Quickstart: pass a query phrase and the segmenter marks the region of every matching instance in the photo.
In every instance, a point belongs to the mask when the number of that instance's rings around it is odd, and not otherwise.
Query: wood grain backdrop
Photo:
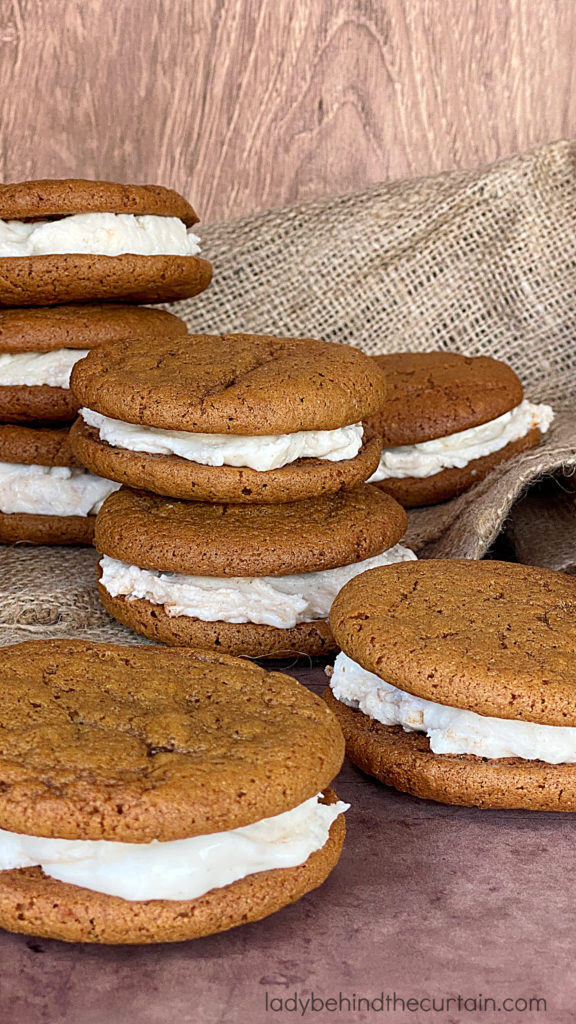
[[[558,137],[576,135],[576,0],[0,0],[0,180],[71,175],[167,183],[189,194],[205,220],[221,219],[254,210],[363,186],[382,179],[479,164]]]

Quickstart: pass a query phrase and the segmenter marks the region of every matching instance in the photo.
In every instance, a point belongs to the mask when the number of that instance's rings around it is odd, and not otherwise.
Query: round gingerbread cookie
[[[387,380],[371,359],[357,350],[320,341],[250,335],[191,335],[185,339],[100,347],[74,368],[70,385],[85,411],[73,429],[72,442],[79,458],[94,471],[131,486],[145,488],[164,495],[202,501],[287,502],[348,489],[362,483],[378,465],[379,440],[359,425],[382,406]],[[134,427],[141,427],[135,440],[109,442],[109,427],[134,435]],[[236,441],[241,436],[244,447],[225,465],[225,440]],[[305,451],[317,452],[320,441],[326,445],[326,457],[298,457],[302,440],[311,446]],[[295,447],[280,458],[269,458],[271,442]],[[197,450],[205,442],[212,450],[207,456]],[[192,453],[182,455],[183,441]],[[158,430],[177,436],[158,435]]]
[[[292,654],[319,655],[337,649],[326,618],[331,602],[326,598],[325,617],[318,617],[318,591],[336,592],[338,586],[317,574],[355,564],[359,573],[366,561],[387,551],[400,541],[406,526],[406,513],[392,498],[366,484],[355,490],[292,503],[263,505],[230,505],[180,501],[125,488],[108,497],[97,518],[95,544],[111,577],[101,573],[100,598],[111,615],[143,636],[169,644],[215,649],[251,657],[284,657]],[[287,594],[298,594],[298,575],[302,575],[302,607],[316,606],[308,621],[292,621],[284,627],[250,619],[238,581],[244,578],[269,606],[265,610],[273,620],[281,613],[274,606],[281,596],[269,587],[278,580],[282,594],[282,577],[290,577]],[[212,595],[211,578],[217,579],[216,601],[227,589],[234,608],[229,619],[220,619],[205,606]],[[195,577],[207,578],[206,594],[192,597],[194,610],[182,607],[182,586],[198,587]],[[164,600],[153,590],[156,573],[161,573]],[[257,616],[264,618],[261,606],[256,607]],[[153,570],[153,577],[140,571]],[[200,617],[205,607],[207,618]]]
[[[0,309],[0,354],[38,353],[66,349],[86,350],[105,343],[129,342],[137,338],[155,339],[160,336],[174,338],[188,335],[187,326],[181,318],[167,311],[143,306],[104,304],[84,305],[79,304],[66,306],[8,309]]]
[[[25,426],[17,424],[0,424],[0,462],[52,467],[81,467],[81,463],[76,459],[69,442],[69,426]]]
[[[5,544],[22,543],[36,545],[91,545],[93,541],[96,515],[68,515],[21,513],[0,513],[0,543]]]
[[[280,468],[265,471],[229,466],[208,466],[173,455],[150,454],[122,449],[101,440],[97,431],[78,417],[71,429],[71,443],[80,462],[98,474],[134,488],[146,488],[160,495],[202,502],[229,502],[252,504],[295,502],[354,488],[364,483],[378,465],[380,442],[377,436],[368,433],[357,455],[353,458],[337,462],[308,457],[299,459]]]
[[[246,622],[237,623],[221,621],[208,621],[188,615],[169,615],[163,605],[153,603],[145,598],[130,599],[122,595],[112,596],[100,582],[98,590],[102,604],[111,616],[135,632],[155,642],[175,646],[221,651],[231,655],[250,658],[279,659],[328,655],[338,650],[327,619],[298,623],[292,627],[281,628],[266,624]]]
[[[120,305],[64,306],[0,310],[0,420],[6,423],[57,422],[73,421],[79,407],[67,383],[76,351],[78,360],[88,350],[105,342],[113,343],[141,337],[154,338],[160,334],[170,338],[188,334],[186,324],[179,318],[165,311],[144,307]]]
[[[29,642],[0,650],[3,685],[0,730],[4,738],[0,762],[0,828],[23,836],[125,844],[127,858],[152,842],[160,855],[159,844],[229,832],[295,810],[324,791],[322,803],[333,804],[336,799],[328,786],[342,763],[344,745],[340,728],[325,704],[293,679],[223,655],[153,647],[120,647],[69,640]],[[61,880],[49,864],[0,871],[0,925],[9,929],[66,940],[111,943],[144,943],[182,940],[216,932],[268,915],[319,885],[337,862],[345,832],[339,808],[324,842],[310,835],[312,851],[299,866],[256,870],[247,867],[245,876],[220,888],[209,881],[207,891],[193,899],[128,899]],[[116,847],[115,883],[121,863],[122,845]]]
[[[132,185],[75,179],[19,182],[0,186],[0,307],[22,307],[91,302],[169,302],[195,295],[209,286],[212,271],[211,264],[197,255],[198,249],[185,243],[186,228],[195,224],[198,218],[189,203],[178,193],[160,186]],[[181,224],[181,234],[167,236],[167,223]],[[151,231],[156,232],[157,244],[144,237]],[[103,225],[102,216],[114,219]]]

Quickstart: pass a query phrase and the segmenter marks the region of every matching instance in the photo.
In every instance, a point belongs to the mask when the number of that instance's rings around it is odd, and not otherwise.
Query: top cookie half
[[[31,181],[0,185],[0,306],[46,306],[80,302],[149,302],[173,301],[196,294],[209,285],[212,265],[199,257],[199,238],[186,230],[199,220],[190,203],[175,191],[157,185],[135,185],[77,179]]]
[[[336,721],[321,700],[291,678],[224,655],[147,646],[127,647],[70,640],[33,641],[0,649],[3,695],[0,711],[0,827],[5,830],[49,837],[137,842],[165,841],[236,828],[289,810],[326,788],[341,767],[344,741]]]
[[[382,437],[384,446],[415,445],[476,427],[504,415],[519,404],[523,397],[522,385],[516,373],[506,364],[490,357],[469,357],[455,353],[435,351],[423,353],[406,352],[386,354],[374,357],[388,378],[388,394],[385,408],[375,420],[375,427]]]
[[[564,574],[541,568],[493,561],[428,560],[374,569],[355,578],[340,591],[331,609],[330,622],[336,640],[347,655],[366,669],[398,688],[427,700],[488,716],[558,726],[576,726],[576,671],[574,659],[576,640],[576,581]]]
[[[150,427],[201,433],[260,435],[334,429],[365,420],[381,408],[386,395],[386,377],[364,353],[350,347],[316,340],[240,334],[232,335],[191,335],[180,338],[140,339],[136,342],[101,346],[74,368],[72,387],[81,404],[107,416]]]
[[[158,185],[135,185],[83,179],[40,179],[30,181],[0,184],[0,219],[28,221],[51,218],[58,218],[85,213],[102,213],[152,215],[179,218],[188,227],[193,226],[199,219],[189,202],[174,190]]]

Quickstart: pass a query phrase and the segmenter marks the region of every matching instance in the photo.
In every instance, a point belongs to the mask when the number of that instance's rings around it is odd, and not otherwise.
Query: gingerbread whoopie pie
[[[206,648],[253,657],[284,656],[297,653],[317,655],[337,649],[327,620],[333,598],[347,581],[366,569],[417,557],[400,542],[406,526],[406,513],[391,497],[366,484],[356,489],[291,503],[260,505],[232,505],[182,501],[124,488],[109,497],[97,516],[95,544],[101,554],[99,592],[104,606],[117,619],[142,635],[168,644]]]
[[[536,405],[523,398],[522,384],[514,371],[504,363],[490,357],[468,357],[454,353],[438,352],[416,353],[405,352],[373,357],[387,376],[389,388],[385,406],[373,425],[384,441],[380,464],[370,481],[385,490],[406,507],[431,505],[456,496],[484,477],[495,466],[537,445],[553,420],[553,410],[547,405]]]
[[[69,386],[72,367],[94,347],[105,342],[115,343],[141,337],[153,338],[160,334],[169,337],[187,335],[187,326],[180,318],[162,310],[136,306],[104,304],[100,305],[78,305],[16,309],[0,309],[0,420],[8,423],[65,422],[75,419],[78,407]]]
[[[199,238],[188,231],[198,220],[195,211],[183,197],[173,190],[155,185],[135,185],[77,179],[29,181],[0,185],[0,306],[13,307],[108,301],[142,303],[168,302],[193,296],[209,286],[212,270],[210,263],[199,257]]]
[[[142,645],[127,647],[67,640],[32,641],[0,649],[1,698],[0,709],[0,926],[12,931],[69,941],[116,944],[170,942],[200,937],[264,918],[321,885],[339,859],[345,832],[343,813],[349,805],[339,802],[329,786],[342,764],[344,743],[339,725],[322,700],[291,678],[224,655]]]
[[[334,601],[330,616],[331,629],[343,652],[337,657],[325,699],[343,727],[349,758],[366,773],[406,793],[444,803],[489,808],[520,808],[544,811],[576,811],[576,663],[576,580],[553,570],[493,561],[429,560],[375,569],[349,582]]]
[[[0,543],[25,542],[35,544],[90,544],[93,538],[96,513],[107,496],[119,487],[117,483],[94,475],[78,463],[69,445],[69,427],[27,426],[12,424],[0,424]]]
[[[94,472],[136,488],[143,488],[161,495],[199,501],[251,503],[291,502],[355,487],[365,481],[377,467],[381,441],[367,430],[364,423],[384,406],[387,378],[371,358],[348,346],[312,340],[239,334],[218,336],[193,335],[100,346],[74,367],[70,384],[81,406],[79,419],[72,428],[71,442],[79,460]]]

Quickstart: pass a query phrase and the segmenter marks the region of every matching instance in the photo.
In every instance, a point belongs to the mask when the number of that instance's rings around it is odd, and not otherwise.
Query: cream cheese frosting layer
[[[0,353],[0,386],[40,386],[45,385],[57,388],[69,389],[71,372],[76,362],[88,355],[88,350],[61,349],[48,352]]]
[[[301,431],[290,434],[255,436],[193,433],[188,431],[168,430],[129,423],[108,417],[84,407],[79,412],[85,422],[98,431],[100,439],[115,447],[144,453],[176,455],[189,461],[213,467],[228,466],[264,471],[280,468],[301,458],[309,457],[332,461],[342,461],[354,458],[362,448],[363,426],[359,423],[332,430]]]
[[[192,256],[200,253],[199,238],[187,230],[185,224],[179,218],[148,215],[101,213],[81,213],[54,220],[41,220],[33,222],[25,222],[14,220],[0,221],[0,257],[24,257],[75,253],[114,256],[123,254]]]
[[[109,841],[66,840],[31,836],[0,830],[0,871],[38,866],[48,875],[60,881],[130,901],[161,900],[193,900],[211,890],[221,888],[251,874],[274,869],[295,867],[305,862],[311,854],[326,844],[331,824],[350,806],[342,802],[326,805],[315,796],[287,812],[232,830],[173,841],[138,844]]]
[[[81,468],[51,467],[0,462],[0,512],[7,514],[21,513],[39,515],[72,516],[86,516],[96,514],[107,497],[122,485],[95,475]]]
[[[536,405],[524,399],[517,407],[497,418],[481,425],[437,439],[408,446],[402,446],[383,449],[379,466],[368,482],[373,483],[392,478],[427,478],[448,468],[463,468],[471,462],[492,454],[527,435],[533,428],[538,428],[542,434],[546,433],[555,417],[550,405]]]
[[[142,569],[104,555],[100,562],[102,574],[100,582],[112,597],[125,596],[130,600],[143,599],[162,607],[170,617],[187,616],[209,621],[263,624],[285,629],[294,628],[298,623],[327,618],[336,595],[350,579],[369,569],[388,564],[416,559],[416,554],[399,544],[384,552],[363,561],[323,571],[283,576],[219,578],[179,574]]]
[[[466,710],[431,702],[398,689],[362,667],[342,652],[337,656],[330,682],[330,686],[335,698],[348,706],[359,709],[369,717],[387,726],[401,725],[406,732],[423,732],[429,739],[431,752],[438,754],[471,754],[486,758],[509,758],[516,757],[555,764],[576,762],[576,727],[553,726],[516,720],[485,716]]]

